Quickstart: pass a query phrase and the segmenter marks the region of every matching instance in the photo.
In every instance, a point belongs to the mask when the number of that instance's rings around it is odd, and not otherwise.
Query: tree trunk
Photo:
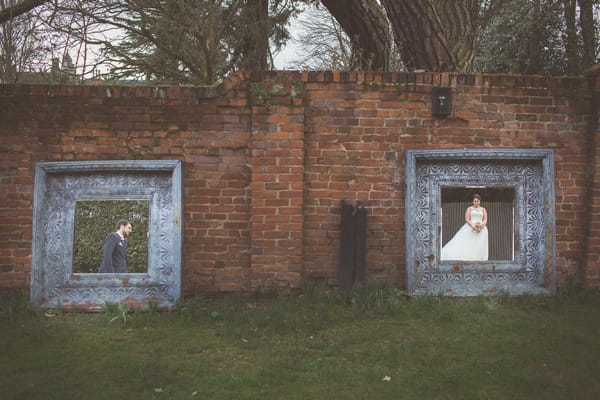
[[[582,31],[583,45],[583,69],[591,67],[596,61],[596,47],[595,26],[594,19],[593,0],[578,0],[580,7],[580,22]]]
[[[570,74],[576,74],[578,69],[577,44],[576,17],[576,0],[563,0],[563,4],[566,26],[566,45],[567,67],[567,72]]]
[[[402,58],[406,66],[410,69],[425,69],[429,71],[453,71],[466,72],[471,70],[474,57],[474,46],[477,28],[477,18],[479,10],[479,0],[424,0],[420,1],[408,0],[382,0],[393,29],[396,40],[401,47]]]
[[[389,67],[391,40],[387,19],[383,10],[375,0],[321,0],[325,6],[351,40],[356,56],[355,67],[365,70],[386,71]]]
[[[247,39],[245,52],[246,58],[244,61],[244,67],[253,70],[268,70],[269,36],[270,29],[269,20],[268,0],[247,0],[246,5],[249,16],[249,22],[247,32]]]
[[[522,38],[520,52],[518,72],[522,74],[534,74],[540,71],[544,71],[545,67],[542,60],[542,43],[544,35],[543,28],[544,19],[542,16],[542,7],[541,0],[534,0],[532,1],[530,18],[532,18],[530,29],[526,37]]]

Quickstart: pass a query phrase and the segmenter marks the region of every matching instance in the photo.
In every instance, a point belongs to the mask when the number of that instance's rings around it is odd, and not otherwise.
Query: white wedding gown
[[[485,261],[488,260],[488,231],[486,227],[479,231],[473,230],[466,222],[454,236],[441,250],[441,260]],[[471,210],[471,220],[472,224],[481,223],[483,219],[483,209],[473,207]]]

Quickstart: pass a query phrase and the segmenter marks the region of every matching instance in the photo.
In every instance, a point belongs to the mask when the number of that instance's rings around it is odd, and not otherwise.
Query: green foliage
[[[227,75],[238,69],[268,69],[269,43],[277,50],[290,37],[285,25],[297,11],[296,3],[279,0],[266,2],[257,0],[245,1],[226,0],[220,1],[147,0],[110,3],[110,9],[114,16],[91,15],[101,21],[105,21],[119,28],[120,36],[114,40],[103,42],[105,59],[114,61],[108,79],[137,79],[151,82],[210,85],[222,80]]]
[[[350,305],[354,308],[361,312],[370,312],[383,313],[398,310],[409,298],[406,292],[393,286],[381,287],[373,282],[363,286],[357,286],[347,293],[342,293],[343,298],[345,303]]]
[[[102,311],[107,314],[110,318],[109,323],[112,323],[116,321],[120,321],[124,326],[130,318],[129,310],[127,306],[121,303],[115,303],[107,302],[102,305]]]
[[[132,273],[142,273],[147,271],[148,255],[148,241],[147,236],[149,220],[149,202],[142,200],[132,201],[77,201],[75,213],[75,221],[73,267],[73,273],[93,273],[97,272],[102,260],[102,251],[104,240],[107,234],[116,230],[115,223],[121,219],[127,219],[132,225],[132,233],[127,237],[128,271]]]
[[[474,63],[474,70],[478,72],[491,73],[530,74],[561,75],[567,73],[568,59],[567,50],[564,2],[555,0],[544,0],[538,1],[526,0],[509,0],[500,2],[496,1],[482,2],[492,4],[489,8],[490,12],[482,17],[476,42],[476,55]],[[579,59],[579,68],[584,69],[590,66],[582,64]]]

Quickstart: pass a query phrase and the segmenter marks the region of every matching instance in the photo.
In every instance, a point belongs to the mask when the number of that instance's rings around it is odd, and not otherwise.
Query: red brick
[[[384,82],[405,82],[405,75],[357,72],[309,73],[273,73],[274,82],[283,82],[287,96],[275,99],[271,108],[253,106],[247,90],[250,74],[241,72],[226,79],[216,98],[208,97],[203,88],[163,88],[164,98],[158,99],[151,88],[124,88],[52,87],[52,97],[35,85],[2,85],[0,131],[0,215],[4,217],[0,225],[0,256],[14,265],[16,275],[0,280],[3,286],[23,287],[28,284],[34,161],[47,160],[63,161],[76,160],[156,158],[184,160],[185,182],[184,292],[248,290],[266,285],[296,290],[304,278],[335,284],[339,241],[339,208],[342,200],[363,199],[369,211],[369,261],[367,277],[403,283],[404,237],[404,151],[409,150],[483,148],[551,148],[555,150],[556,248],[559,280],[573,272],[584,270],[587,284],[600,288],[600,234],[600,132],[591,143],[586,124],[589,119],[585,79],[569,79],[472,75],[419,74],[417,81],[404,91]],[[449,118],[431,118],[430,85],[449,84],[456,88],[452,114]],[[88,104],[72,122],[63,117],[65,104]],[[291,82],[303,83],[303,91],[291,96]],[[587,166],[596,167],[595,182],[588,181]],[[583,235],[584,221],[589,222],[590,235]],[[13,233],[23,235],[18,246]],[[597,148],[592,154],[580,151]],[[113,97],[104,97],[107,89]]]

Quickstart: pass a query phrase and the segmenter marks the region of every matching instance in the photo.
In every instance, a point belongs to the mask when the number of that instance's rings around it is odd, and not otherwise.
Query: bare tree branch
[[[24,0],[19,2],[12,6],[7,7],[0,10],[0,24],[8,21],[18,16],[28,12],[36,7],[41,5],[50,1],[51,0]]]

